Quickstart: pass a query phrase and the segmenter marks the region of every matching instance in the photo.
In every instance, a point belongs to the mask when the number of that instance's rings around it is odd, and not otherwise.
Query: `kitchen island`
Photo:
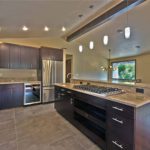
[[[150,140],[149,128],[150,124],[150,97],[143,95],[130,92],[127,92],[115,95],[110,95],[105,97],[95,93],[77,89],[74,88],[74,84],[55,84],[55,95],[56,99],[55,106],[56,110],[66,119],[75,126],[103,149],[106,150],[121,150],[119,149],[128,150],[149,150],[150,148],[149,140]]]

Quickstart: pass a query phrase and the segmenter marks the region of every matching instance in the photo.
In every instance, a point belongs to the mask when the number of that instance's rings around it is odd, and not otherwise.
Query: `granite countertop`
[[[76,90],[73,86],[75,85],[70,83],[66,83],[68,84],[55,84],[55,85],[65,88],[80,92],[90,95],[102,98],[108,100],[116,102],[127,105],[133,107],[137,108],[150,103],[150,97],[146,96],[142,94],[131,93],[129,92],[119,94],[115,95],[108,96],[104,97],[96,93],[85,91],[77,89]]]
[[[27,84],[25,83],[29,84],[27,83],[36,84],[40,84],[41,82],[42,81],[37,81],[33,80],[32,82],[32,80],[28,81],[29,80],[7,80],[3,81],[0,81],[0,85],[7,84],[21,84],[19,83]]]
[[[146,88],[150,88],[150,84],[144,83],[136,83],[134,82],[120,81],[115,80],[117,81],[113,80],[115,81],[107,81],[93,80],[78,79],[72,79],[72,81],[76,81],[87,82],[94,82],[92,83],[96,82],[95,83],[110,84],[111,86],[111,84],[115,85],[128,86],[133,87]]]

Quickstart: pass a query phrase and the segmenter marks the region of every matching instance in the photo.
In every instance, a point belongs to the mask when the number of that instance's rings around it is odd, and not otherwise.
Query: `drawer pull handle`
[[[73,93],[71,91],[67,91],[68,95],[69,94]]]
[[[62,94],[59,95],[64,96],[66,95],[62,93]]]
[[[122,112],[125,111],[121,108],[116,107],[112,107],[114,109]]]
[[[123,124],[123,121],[121,120],[116,119],[118,118],[113,118],[111,119],[121,124]]]
[[[117,141],[112,141],[112,143],[121,149],[123,149],[123,146],[117,143]]]
[[[70,104],[73,104],[73,98],[70,99]]]

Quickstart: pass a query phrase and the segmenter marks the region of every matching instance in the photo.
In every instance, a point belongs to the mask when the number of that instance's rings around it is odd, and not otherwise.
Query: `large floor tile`
[[[98,147],[84,135],[60,115],[55,110],[53,105],[48,104],[46,105],[39,105],[28,107],[23,107],[14,109],[4,110],[0,111],[0,150],[100,150],[100,148]]]

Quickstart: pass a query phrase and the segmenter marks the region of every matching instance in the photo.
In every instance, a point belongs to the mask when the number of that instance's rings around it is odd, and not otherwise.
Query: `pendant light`
[[[82,53],[83,51],[83,46],[81,45],[79,45],[79,52]]]
[[[103,43],[105,46],[108,45],[109,39],[108,35],[104,35],[103,39]]]
[[[107,67],[101,66],[101,69],[104,71],[106,71],[117,70],[113,68],[110,62],[111,56],[110,57],[111,51],[111,49],[109,49],[108,52],[109,53],[108,58],[108,66]]]
[[[89,43],[89,49],[92,49],[90,50],[94,49],[94,43],[95,42],[91,41]]]
[[[128,24],[128,10],[126,14],[127,20],[127,25],[124,30],[125,35],[125,39],[130,39],[131,35],[131,28]],[[127,10],[128,8],[128,0],[127,1]]]

